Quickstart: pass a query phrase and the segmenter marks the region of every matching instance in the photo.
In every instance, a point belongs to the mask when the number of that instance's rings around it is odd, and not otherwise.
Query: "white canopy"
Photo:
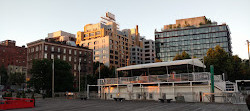
[[[124,67],[117,68],[117,71],[128,70],[138,69],[149,68],[158,67],[169,66],[178,65],[182,65],[187,64],[196,66],[206,68],[206,66],[198,59],[187,59],[183,60],[179,60],[167,62],[162,62],[152,63],[144,64],[132,65]]]

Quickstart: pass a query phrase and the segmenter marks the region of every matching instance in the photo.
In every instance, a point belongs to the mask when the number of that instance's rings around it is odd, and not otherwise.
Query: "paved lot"
[[[100,100],[86,100],[88,101],[80,100],[76,100],[56,99],[47,99],[43,100],[41,99],[36,101],[36,108],[16,109],[11,111],[82,111],[80,110],[89,111],[164,111],[162,110],[169,111],[248,111],[247,106],[245,105],[223,104],[215,103],[162,103],[155,101],[127,101],[119,102],[108,100],[110,101]]]

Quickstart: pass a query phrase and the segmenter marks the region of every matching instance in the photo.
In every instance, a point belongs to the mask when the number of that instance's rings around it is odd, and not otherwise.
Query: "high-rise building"
[[[163,61],[172,61],[176,54],[185,51],[190,55],[195,57],[200,58],[206,55],[206,53],[209,48],[213,48],[217,45],[219,45],[227,52],[231,54],[232,54],[231,45],[230,31],[228,25],[224,23],[219,25],[215,22],[212,22],[204,16],[200,17],[191,18],[176,20],[176,24],[165,25],[163,29],[160,31],[155,31],[155,39],[156,55],[157,59],[161,59]]]
[[[144,38],[146,37],[140,37],[140,40],[139,40],[142,44],[141,43],[141,47],[137,46],[133,46],[131,49],[131,53],[130,62],[132,65],[138,64],[142,64],[153,63],[155,62],[155,44],[153,40],[148,40]]]
[[[93,58],[95,62],[98,61],[108,66],[118,67],[122,67],[130,64],[126,61],[130,61],[130,56],[131,52],[130,51],[131,47],[135,46],[142,47],[142,41],[141,43],[139,39],[140,37],[138,30],[138,26],[135,27],[137,28],[119,30],[119,26],[116,22],[115,19],[115,15],[111,14],[112,13],[107,12],[105,17],[101,17],[102,19],[103,20],[99,23],[95,24],[88,24],[84,26],[84,30],[83,32],[79,31],[77,33],[77,37],[76,44],[80,45],[81,46],[90,47],[88,48],[93,49]]]
[[[76,46],[74,41],[57,41],[58,39],[57,38],[49,37],[48,38],[35,41],[27,44],[28,50],[28,70],[32,68],[32,60],[37,59],[60,59],[66,61],[71,64],[72,70],[73,71],[71,71],[74,77],[74,86],[77,87],[79,74],[79,68],[80,70],[80,76],[83,76],[87,74],[93,74],[93,52],[92,50],[85,47],[77,46]],[[30,78],[32,76],[28,74],[28,78]],[[68,38],[65,39],[68,40]],[[80,63],[80,68],[79,66]]]
[[[27,55],[27,48],[25,48],[25,46],[20,47],[15,44],[16,42],[12,40],[7,40],[0,42],[0,66],[2,66],[2,65],[8,70],[8,74],[13,73],[19,73],[26,74],[27,69],[26,71]]]
[[[150,63],[154,63],[155,61],[155,42],[153,40],[149,40],[143,39],[143,43],[144,55],[144,59],[145,57],[143,64]]]

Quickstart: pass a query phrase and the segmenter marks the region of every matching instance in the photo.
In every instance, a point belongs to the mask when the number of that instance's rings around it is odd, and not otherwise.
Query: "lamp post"
[[[52,71],[52,98],[54,98],[54,58],[53,58]]]
[[[80,69],[81,71],[80,63],[81,61],[79,59],[79,64],[78,68],[79,72],[79,95],[80,93]]]
[[[249,62],[249,66],[250,64],[250,48],[249,47],[250,43],[247,39],[248,52]]]
[[[100,85],[100,60],[99,62],[99,78],[98,81]],[[101,97],[101,92],[99,84],[98,87],[99,97]]]

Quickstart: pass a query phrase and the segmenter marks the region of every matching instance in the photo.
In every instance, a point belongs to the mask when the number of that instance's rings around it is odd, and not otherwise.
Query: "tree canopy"
[[[7,71],[3,65],[0,67],[0,77],[1,75],[0,85],[7,85],[8,79],[9,78],[7,72]]]
[[[9,83],[13,85],[16,85],[21,86],[22,83],[25,83],[25,75],[21,73],[11,73],[9,79]]]
[[[182,54],[177,53],[175,57],[174,56],[173,61],[177,60],[190,59],[191,59],[191,58],[188,53],[187,54],[184,50],[182,53]]]
[[[30,81],[31,85],[37,90],[46,90],[46,93],[50,95],[51,94],[52,84],[52,60],[44,59],[42,60],[33,60],[32,68],[30,71],[32,75],[32,77]],[[54,64],[55,67],[54,71],[55,83],[54,81],[55,87],[55,92],[73,91],[73,77],[71,73],[71,65],[65,61],[59,60],[61,59],[55,59]]]
[[[227,78],[227,80],[233,81],[235,80],[246,79],[250,79],[250,69],[249,64],[241,60],[237,55],[233,55],[233,56],[228,53],[218,45],[213,49],[211,48],[207,51],[207,55],[204,58],[205,64],[207,68],[206,67],[206,71],[210,72],[210,65],[213,65],[214,67],[214,71],[216,75],[221,75],[222,73],[226,74]]]

